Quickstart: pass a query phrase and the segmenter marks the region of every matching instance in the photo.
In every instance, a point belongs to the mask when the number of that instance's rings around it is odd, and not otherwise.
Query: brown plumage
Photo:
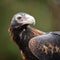
[[[29,41],[29,46],[30,50],[33,54],[35,56],[40,60],[60,60],[60,32],[51,32],[49,33],[45,33],[47,34],[37,36],[33,38]]]
[[[14,16],[12,19],[9,30],[11,38],[14,40],[19,47],[21,52],[22,59],[25,60],[39,60],[39,59],[35,57],[32,53],[29,48],[29,43],[30,39],[36,36],[41,35],[46,33],[44,32],[43,32],[34,28],[29,26],[29,24],[35,24],[35,20],[31,15],[24,13],[19,13],[15,15]]]

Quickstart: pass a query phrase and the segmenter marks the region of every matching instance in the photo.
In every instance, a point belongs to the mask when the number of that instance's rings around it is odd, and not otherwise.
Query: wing
[[[57,32],[53,32],[39,36],[37,36],[33,38],[29,41],[29,47],[34,56],[35,56],[40,60],[40,59],[43,60],[60,60],[60,31],[59,33]]]

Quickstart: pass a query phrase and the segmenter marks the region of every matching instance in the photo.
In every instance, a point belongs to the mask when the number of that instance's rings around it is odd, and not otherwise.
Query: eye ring
[[[23,17],[18,16],[20,17],[17,17],[18,21],[19,20]]]

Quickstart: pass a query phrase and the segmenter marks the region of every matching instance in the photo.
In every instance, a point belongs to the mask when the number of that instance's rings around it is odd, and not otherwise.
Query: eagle
[[[24,13],[20,12],[20,13],[15,14],[12,19],[10,25],[10,26],[8,30],[10,33],[10,35],[12,39],[18,46],[20,50],[21,54],[23,60],[59,60],[60,58],[60,33],[58,32],[51,32],[47,33],[39,30],[30,26],[31,24],[34,25],[35,25],[35,18],[32,16],[26,13]]]

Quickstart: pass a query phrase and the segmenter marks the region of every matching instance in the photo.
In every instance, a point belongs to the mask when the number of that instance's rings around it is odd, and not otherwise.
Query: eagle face
[[[35,21],[34,17],[28,14],[24,13],[18,13],[14,15],[12,19],[10,27],[11,26],[13,28],[17,28],[23,26],[23,25],[27,25],[31,24],[35,25]]]

